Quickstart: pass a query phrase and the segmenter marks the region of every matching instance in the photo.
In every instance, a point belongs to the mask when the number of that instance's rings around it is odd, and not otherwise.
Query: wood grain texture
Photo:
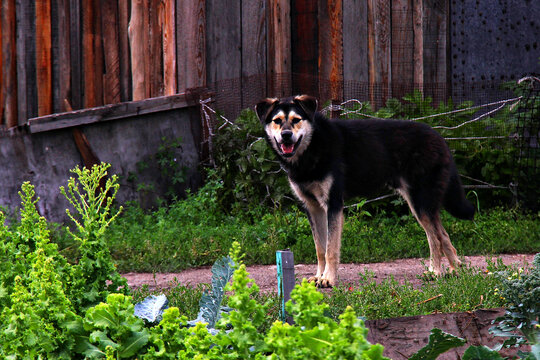
[[[343,0],[343,75],[345,84],[344,95],[345,99],[355,98],[367,93],[367,85],[369,81],[368,52],[368,21],[367,2],[363,0]]]
[[[82,22],[80,0],[72,0],[70,3],[70,52],[71,74],[71,93],[70,104],[75,109],[79,109],[83,106],[82,93],[82,46],[81,39],[82,33],[81,20]]]
[[[269,0],[267,4],[268,6],[267,14],[268,38],[267,64],[268,80],[268,96],[282,97],[291,95],[291,47],[290,38],[291,40],[290,2],[286,0]]]
[[[0,22],[1,20],[0,28],[0,51],[3,51],[0,55],[0,126],[4,125],[3,117],[4,101],[4,84],[3,80],[4,76],[3,60],[4,56],[3,41],[4,43],[3,35],[6,31],[4,28],[3,7],[3,3],[0,3]]]
[[[36,6],[35,10],[36,14],[36,65],[38,93],[38,114],[42,116],[53,112],[52,79],[52,59],[51,50],[52,46],[51,29],[51,0],[42,0],[36,2]]]
[[[392,79],[391,74],[391,13],[390,2],[383,0],[368,0],[368,11],[369,15],[368,22],[368,35],[369,63],[370,101],[377,108],[385,104],[386,100],[391,96],[391,88],[390,83]]]
[[[319,88],[318,84],[319,76],[319,30],[318,7],[318,2],[310,0],[293,0],[291,11],[291,66],[293,74],[293,93],[298,94],[309,94],[313,96],[319,97]]]
[[[118,2],[109,0],[101,0],[101,9],[102,13],[101,20],[101,25],[103,37],[104,60],[103,89],[103,100],[105,104],[117,103],[121,101],[120,70],[119,37],[118,27],[119,13]]]
[[[251,107],[258,101],[266,96],[266,47],[267,43],[266,38],[266,0],[243,0],[241,12],[242,16],[241,26],[242,36],[242,66],[241,70],[242,80],[242,108]]]
[[[83,106],[87,108],[103,104],[103,54],[102,43],[101,20],[101,7],[99,1],[82,1],[82,58],[83,71],[82,74],[84,93],[83,102]]]
[[[343,34],[342,30],[343,16],[342,0],[319,0],[318,14],[319,22],[319,77],[320,97],[323,102],[327,100],[343,100]]]
[[[206,57],[206,0],[177,0],[176,5],[176,32],[183,35],[176,37],[177,75],[178,79],[177,88],[177,92],[183,92],[188,89],[193,88],[202,87],[206,85],[207,70]]]
[[[424,17],[424,0],[413,0],[413,23],[414,45],[413,63],[414,65],[413,71],[414,87],[422,92],[424,89],[424,35],[423,31],[424,27],[423,25]]]
[[[132,99],[135,101],[146,98],[146,90],[145,67],[144,59],[147,54],[145,53],[144,38],[144,28],[143,23],[144,19],[143,15],[145,11],[145,0],[133,0],[131,4],[131,15],[128,29],[131,53],[132,87]]]
[[[2,70],[3,74],[2,78],[3,108],[3,115],[6,127],[11,128],[18,125],[17,87],[16,60],[16,29],[15,0],[2,0],[1,15],[2,57]],[[2,113],[0,113],[1,120]]]
[[[208,83],[213,83],[227,79],[239,79],[241,76],[241,12],[240,1],[225,2],[218,0],[206,0],[207,20],[207,31],[206,35],[207,43],[207,79]]]
[[[162,34],[162,30],[160,22],[160,14],[162,11],[162,0],[147,0],[147,7],[145,12],[146,28],[148,39],[148,52],[146,55],[145,68],[147,79],[147,86],[150,86],[147,90],[147,97],[153,97],[162,96],[164,88],[163,81],[163,55]]]
[[[413,0],[394,0],[392,3],[392,29],[391,54],[392,92],[392,96],[396,98],[400,98],[414,89],[413,65],[414,40],[413,23]]]
[[[17,38],[16,42],[17,64],[17,89],[18,121],[19,125],[25,124],[28,118],[37,116],[37,97],[36,74],[35,41],[35,7],[34,0],[16,0],[16,24]],[[0,113],[4,102],[0,100]],[[2,57],[0,55],[0,63]]]
[[[53,70],[53,112],[59,112],[65,111],[65,100],[70,100],[71,88],[71,75],[70,32],[70,0],[52,0],[52,12],[53,16],[52,29],[53,49],[52,47]]]
[[[127,118],[140,115],[188,107],[194,104],[187,98],[185,94],[176,94],[178,95],[160,97],[115,104],[110,104],[98,107],[78,110],[63,113],[53,114],[41,117],[29,119],[28,124],[31,133],[41,132],[73,127],[82,125]]]
[[[130,51],[128,31],[129,21],[129,6],[130,0],[118,0],[118,37],[120,51],[119,55],[120,67],[119,71],[120,83],[120,97],[122,102],[131,100],[131,70]]]
[[[175,26],[176,22],[175,5],[175,0],[164,0],[162,11],[162,17],[161,21],[162,25],[162,32],[163,40],[162,38],[163,56],[163,79],[164,95],[172,95],[177,92],[176,83],[177,79],[176,48]]]

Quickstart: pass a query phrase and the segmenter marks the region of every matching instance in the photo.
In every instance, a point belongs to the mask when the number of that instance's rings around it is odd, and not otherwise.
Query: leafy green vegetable
[[[408,360],[432,360],[436,359],[439,355],[453,348],[463,346],[466,342],[466,340],[444,332],[439,329],[435,328],[431,330],[429,338],[429,343],[415,354]]]

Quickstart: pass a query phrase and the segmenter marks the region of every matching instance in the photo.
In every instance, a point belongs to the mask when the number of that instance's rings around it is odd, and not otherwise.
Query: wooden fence
[[[0,123],[5,129],[25,124],[29,118],[65,111],[179,93],[191,88],[208,87],[223,97],[222,103],[233,102],[240,108],[250,106],[262,97],[306,93],[317,95],[324,100],[350,98],[362,89],[373,103],[380,104],[389,96],[400,96],[414,88],[430,91],[443,88],[440,98],[445,96],[448,70],[447,53],[448,0],[245,0],[233,1],[211,0],[1,0],[0,48]],[[235,83],[231,91],[223,91],[219,86],[227,81]]]

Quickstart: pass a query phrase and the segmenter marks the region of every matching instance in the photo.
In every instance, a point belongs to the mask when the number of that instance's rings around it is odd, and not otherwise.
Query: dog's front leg
[[[335,285],[337,280],[337,275],[340,259],[341,236],[343,224],[343,205],[335,207],[330,207],[327,214],[328,230],[328,239],[326,249],[325,259],[326,265],[322,276],[317,284],[320,287],[331,287]]]
[[[316,250],[318,263],[317,272],[315,276],[308,279],[308,281],[317,283],[318,284],[325,270],[326,262],[325,257],[326,257],[328,233],[327,211],[315,202],[311,202],[306,205],[308,215]]]

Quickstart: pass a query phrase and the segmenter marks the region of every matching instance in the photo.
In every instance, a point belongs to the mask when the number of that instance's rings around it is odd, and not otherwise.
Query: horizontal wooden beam
[[[28,125],[30,133],[35,133],[55,130],[77,126],[107,121],[122,119],[140,115],[188,107],[198,105],[196,97],[184,93],[176,95],[152,98],[136,101],[126,102],[67,112],[28,119]]]

